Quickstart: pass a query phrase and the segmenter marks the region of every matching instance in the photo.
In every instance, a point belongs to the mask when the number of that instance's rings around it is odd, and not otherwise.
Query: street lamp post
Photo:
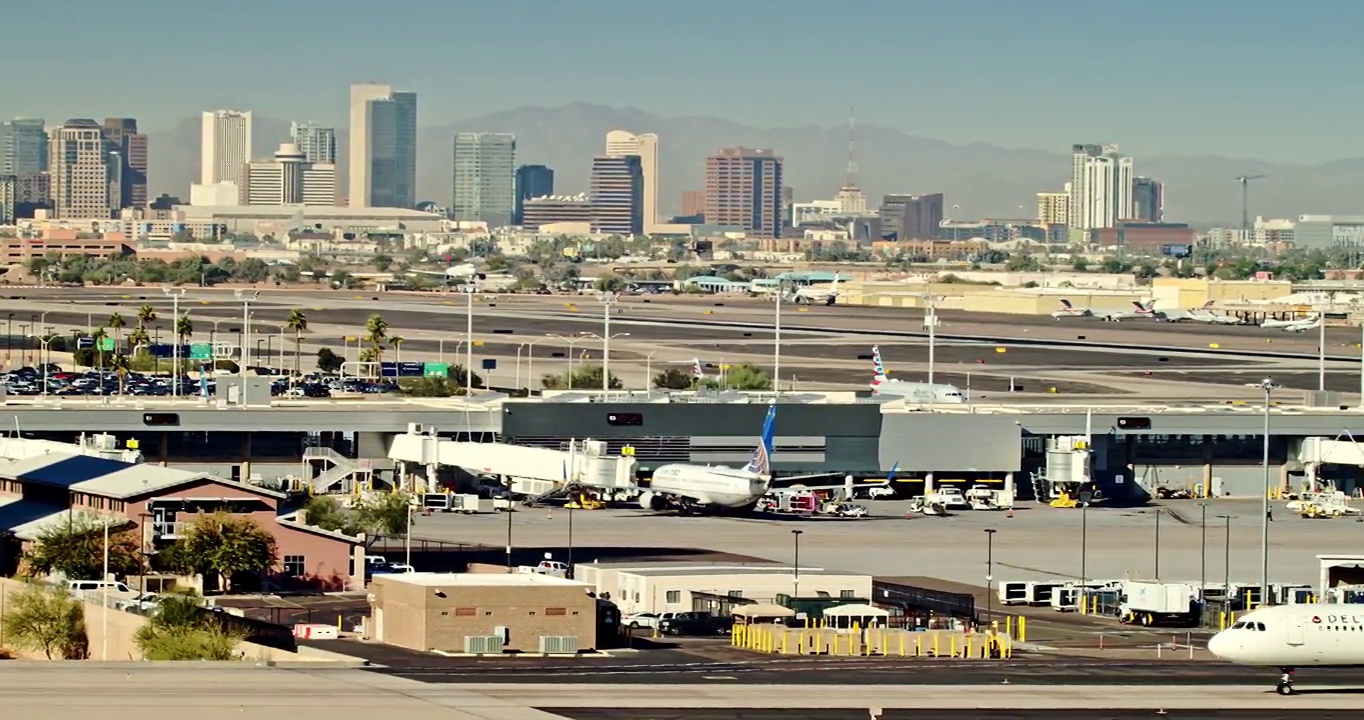
[[[779,395],[780,391],[781,363],[781,313],[783,301],[783,289],[779,283],[774,294],[775,302],[774,349],[773,389],[775,394]]]
[[[1200,605],[1203,601],[1206,594],[1206,566],[1207,534],[1207,502],[1200,502],[1200,509]]]
[[[514,509],[511,503],[511,498],[508,494],[507,499],[508,503],[506,511],[507,516],[506,539],[506,566],[509,573],[513,570],[512,560],[513,538],[513,529],[512,518]]]
[[[462,287],[466,295],[466,368],[466,397],[472,397],[473,373],[473,297],[476,289],[472,283]]]
[[[598,297],[604,309],[603,319],[604,323],[602,336],[603,350],[602,390],[604,398],[609,391],[610,368],[610,341],[611,337],[610,326],[611,309],[614,304],[618,302],[619,296],[615,293],[607,292]]]
[[[405,563],[410,569],[411,565],[411,532],[413,525],[413,506],[410,501],[407,506],[406,527],[404,537]]]
[[[1155,510],[1154,527],[1154,569],[1153,580],[1159,580],[1160,576],[1160,525],[1161,509],[1158,505]]]
[[[645,386],[646,394],[651,393],[653,388],[653,380],[651,367],[652,357],[656,351],[651,351],[646,354],[646,371]]]
[[[793,592],[792,599],[799,598],[800,568],[799,560],[800,538],[804,531],[799,529],[791,530],[794,543],[793,572]]]
[[[571,580],[573,575],[574,559],[574,540],[573,533],[574,527],[573,522],[575,501],[567,503],[568,516],[567,533],[567,553],[566,562],[568,569],[568,575]]]
[[[526,343],[527,349],[527,370],[526,383],[527,395],[530,396],[533,391],[533,383],[535,382],[534,373],[534,358],[533,351],[535,346],[541,339],[535,339]]]
[[[983,531],[987,534],[987,572],[986,576],[987,584],[987,591],[986,595],[987,605],[986,619],[987,625],[991,620],[993,613],[993,537],[997,530],[992,528],[987,528]]]
[[[1318,359],[1318,367],[1319,391],[1324,392],[1326,389],[1325,385],[1326,377],[1325,351],[1326,343],[1326,331],[1325,315],[1324,311],[1318,315],[1319,338]]]
[[[548,333],[545,337],[561,339],[565,341],[569,347],[568,360],[567,389],[572,390],[573,377],[574,371],[574,344],[579,340],[584,338],[581,336],[573,336]]]
[[[1230,557],[1231,535],[1231,523],[1232,515],[1219,515],[1218,517],[1225,520],[1224,568],[1223,603],[1223,612],[1229,612],[1231,599],[1230,594]]]
[[[1081,520],[1081,539],[1079,599],[1081,603],[1080,613],[1085,614],[1083,603],[1085,597],[1084,592],[1087,581],[1087,509],[1093,494],[1086,492],[1080,492]]]
[[[603,394],[607,393],[609,389],[609,362],[605,359],[609,354],[609,344],[611,339],[615,338],[628,337],[631,333],[617,333],[613,335],[609,334],[602,336],[588,332],[584,332],[581,337],[601,340],[603,345],[603,377],[602,386]]]
[[[173,346],[173,368],[172,397],[178,400],[180,395],[180,340],[179,329],[180,323],[179,300],[187,291],[183,288],[163,288],[163,293],[171,298],[173,306],[172,310],[173,318],[172,334],[176,337]]]
[[[1259,597],[1260,604],[1264,604],[1268,596],[1268,586],[1269,524],[1270,514],[1269,497],[1271,490],[1270,451],[1270,411],[1272,391],[1276,386],[1271,379],[1266,378],[1259,384],[1264,392],[1263,464],[1264,484],[1262,495],[1261,572]]]
[[[234,293],[237,300],[241,301],[243,306],[242,315],[241,362],[239,373],[244,376],[247,372],[250,360],[250,348],[250,303],[259,297],[259,291],[249,291],[238,289]]]

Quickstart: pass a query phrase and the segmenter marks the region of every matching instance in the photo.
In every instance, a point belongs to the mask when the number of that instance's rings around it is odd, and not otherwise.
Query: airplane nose
[[[1224,659],[1229,659],[1228,655],[1234,651],[1234,639],[1227,637],[1227,632],[1221,632],[1209,639],[1207,646],[1210,653],[1219,658]]]

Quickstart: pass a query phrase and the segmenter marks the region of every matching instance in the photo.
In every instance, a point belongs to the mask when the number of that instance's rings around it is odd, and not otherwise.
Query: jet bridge
[[[606,442],[589,440],[571,441],[568,451],[527,447],[498,443],[460,442],[437,437],[434,427],[425,431],[418,425],[412,425],[406,434],[395,436],[389,451],[389,458],[401,464],[400,473],[406,478],[413,465],[424,468],[427,481],[436,478],[439,467],[454,467],[474,475],[497,476],[515,494],[541,498],[563,491],[572,485],[587,489],[618,490],[635,488],[636,466],[634,457],[608,455]]]
[[[1304,486],[1300,488],[1286,488],[1290,491],[1305,493],[1318,493],[1328,489],[1342,491],[1349,495],[1355,495],[1361,486],[1358,480],[1359,475],[1364,474],[1364,447],[1346,432],[1341,435],[1349,439],[1318,437],[1307,437],[1302,439],[1298,451],[1298,461],[1302,463],[1305,474]],[[1325,472],[1323,466],[1338,466]],[[1346,467],[1351,469],[1341,473]]]

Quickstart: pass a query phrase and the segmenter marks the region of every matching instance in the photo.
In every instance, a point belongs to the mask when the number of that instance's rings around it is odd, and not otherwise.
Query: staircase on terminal
[[[392,469],[393,463],[389,460],[357,459],[349,458],[330,447],[320,446],[311,446],[304,449],[303,461],[308,470],[303,476],[308,477],[312,493],[317,494],[329,492],[339,485],[342,492],[350,492],[358,482],[363,487],[372,487],[375,479],[375,472]],[[311,476],[320,466],[323,471],[315,476]]]

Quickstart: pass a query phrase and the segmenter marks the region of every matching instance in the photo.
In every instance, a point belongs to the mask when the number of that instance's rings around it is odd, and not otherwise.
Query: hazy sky
[[[1364,3],[1339,0],[1145,0],[1136,3],[1095,0],[405,0],[319,0],[211,2],[136,0],[118,6],[93,0],[66,0],[59,13],[41,3],[10,3],[3,13],[6,52],[14,68],[0,84],[0,117],[138,117],[147,129],[160,129],[210,108],[231,107],[282,119],[344,122],[347,84],[371,79],[420,92],[421,124],[438,124],[524,105],[550,106],[575,101],[632,106],[663,115],[713,115],[764,127],[840,123],[854,104],[860,121],[945,140],[1064,150],[1073,142],[1115,142],[1133,154],[1217,154],[1311,163],[1356,156],[1364,97],[1350,78],[1364,65],[1364,44],[1357,41]]]

